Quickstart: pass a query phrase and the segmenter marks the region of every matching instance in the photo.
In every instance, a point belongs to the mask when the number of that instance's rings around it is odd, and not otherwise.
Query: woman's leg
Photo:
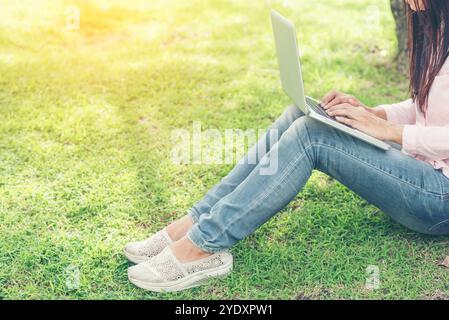
[[[274,139],[275,136],[280,137],[303,114],[298,108],[292,106],[287,108],[281,117],[274,123],[263,137],[252,147],[248,153],[221,182],[210,190],[203,199],[196,204],[190,211],[190,214],[183,217],[173,222],[161,231],[147,239],[142,241],[128,243],[125,248],[125,252],[130,260],[134,262],[151,257],[160,252],[164,247],[161,243],[161,241],[166,244],[173,241],[177,241],[184,237],[202,214],[209,213],[211,209],[219,200],[232,192],[258,165],[259,161],[280,138]],[[271,133],[275,134],[272,139]]]
[[[323,124],[309,117],[301,117],[293,123],[269,153],[276,151],[278,155],[278,173],[268,176],[260,175],[258,170],[252,170],[246,178],[228,194],[217,201],[208,214],[201,215],[198,223],[193,226],[186,239],[205,252],[213,253],[225,250],[252,233],[259,227],[287,205],[301,190],[309,178],[313,169],[317,169],[333,177],[382,210],[404,226],[419,232],[431,234],[449,234],[449,180],[441,173],[428,164],[408,156],[395,149],[385,152],[370,145]]]
[[[221,199],[229,194],[241,183],[245,180],[248,176],[258,165],[260,160],[270,149],[277,141],[271,141],[270,132],[275,132],[279,138],[284,134],[287,130],[296,120],[304,115],[296,106],[289,106],[267,131],[264,137],[263,137],[250,149],[248,153],[234,168],[228,175],[221,180],[221,182],[208,191],[204,198],[195,204],[190,210],[190,215],[193,221],[197,222],[202,214],[210,213],[211,208]]]

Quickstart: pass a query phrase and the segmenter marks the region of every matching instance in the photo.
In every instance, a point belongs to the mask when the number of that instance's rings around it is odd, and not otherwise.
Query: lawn
[[[337,182],[317,172],[295,201],[253,235],[232,249],[235,259],[235,270],[227,279],[213,281],[207,286],[176,294],[156,294],[145,292],[128,283],[126,271],[130,265],[122,255],[122,248],[130,240],[145,238],[188,210],[204,193],[229,171],[231,165],[176,165],[171,159],[173,129],[191,129],[194,121],[201,122],[203,129],[234,129],[266,128],[290,102],[281,90],[269,18],[269,7],[275,7],[294,21],[297,27],[308,94],[319,97],[332,88],[350,92],[372,106],[401,100],[407,97],[407,79],[394,68],[395,43],[394,24],[387,0],[286,0],[282,1],[192,0],[66,1],[0,0],[0,299],[359,299],[386,299],[449,298],[449,272],[437,264],[448,254],[449,238],[421,236],[394,223],[384,214]],[[368,266],[376,266],[380,273],[380,287],[374,291],[365,287]],[[81,11],[80,27],[76,29],[69,18],[75,7]]]

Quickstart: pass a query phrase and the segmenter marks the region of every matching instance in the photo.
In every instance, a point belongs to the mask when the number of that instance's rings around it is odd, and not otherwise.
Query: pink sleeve
[[[417,125],[405,125],[403,133],[403,148],[407,153],[415,155],[421,155],[435,161],[449,159],[449,127],[425,127]]]
[[[387,115],[387,120],[394,124],[403,124],[401,125],[410,124],[416,124],[416,112],[415,105],[411,99],[410,99],[403,102],[395,104],[388,105],[384,105],[377,107],[384,109]]]

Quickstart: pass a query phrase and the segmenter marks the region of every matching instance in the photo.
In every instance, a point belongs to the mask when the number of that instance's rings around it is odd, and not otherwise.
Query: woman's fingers
[[[352,119],[351,119],[344,117],[337,116],[335,119],[339,122],[345,124],[354,128],[355,128],[356,122],[356,120]]]
[[[348,101],[351,105],[355,106],[359,106],[361,105],[360,101],[356,98],[354,97],[350,97]]]
[[[363,115],[364,110],[363,107],[354,107],[348,104],[345,104],[338,107],[339,108],[334,108],[334,110],[326,112],[330,115],[334,117],[338,116],[342,116],[353,119],[360,119]]]
[[[359,100],[354,97],[354,96],[338,92],[334,90],[325,95],[320,104],[326,111],[340,105],[346,105],[352,107],[362,107],[363,105]]]
[[[328,114],[331,116],[334,117],[344,117],[348,118],[355,119],[354,112],[348,109],[341,109],[334,111]]]
[[[353,108],[355,107],[350,104],[346,103],[341,103],[343,104],[338,104],[334,106],[327,108],[326,107],[326,112],[329,113],[337,110],[344,109]]]
[[[336,98],[339,94],[336,90],[333,90],[329,92],[322,98],[321,103],[321,105],[325,106],[326,105],[331,101]]]
[[[324,109],[328,109],[334,106],[342,104],[350,104],[353,99],[351,96],[345,95],[340,95],[334,98],[334,99],[324,106],[323,105]]]

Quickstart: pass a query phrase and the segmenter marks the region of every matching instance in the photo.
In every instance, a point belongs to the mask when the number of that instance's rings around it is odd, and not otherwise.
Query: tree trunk
[[[401,64],[406,65],[408,58],[408,42],[407,21],[404,0],[391,0],[391,9],[396,22],[396,32],[398,44],[397,59]]]

